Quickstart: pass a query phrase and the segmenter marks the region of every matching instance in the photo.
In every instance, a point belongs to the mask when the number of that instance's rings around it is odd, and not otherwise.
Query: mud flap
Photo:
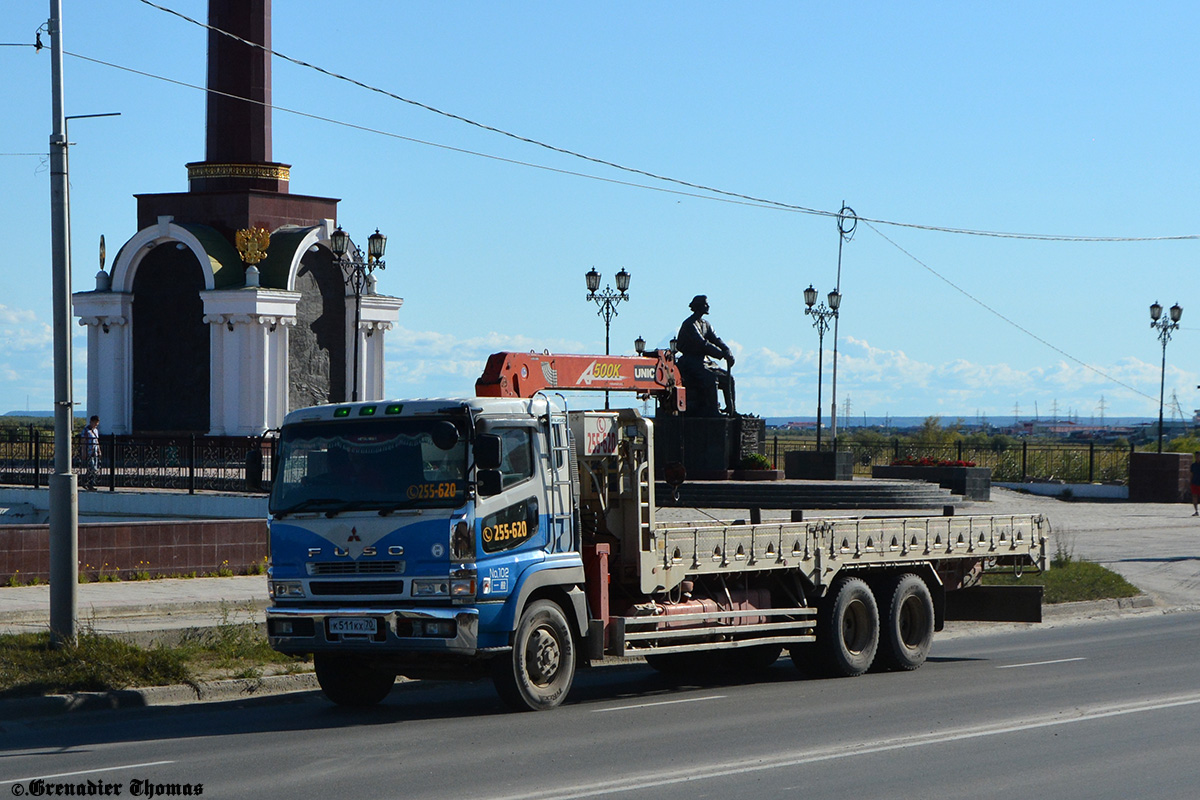
[[[984,621],[1041,622],[1044,586],[977,586],[969,588],[945,592],[945,619],[949,621]]]

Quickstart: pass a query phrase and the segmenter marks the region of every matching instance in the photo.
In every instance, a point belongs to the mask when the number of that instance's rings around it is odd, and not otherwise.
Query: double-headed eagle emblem
[[[247,228],[236,231],[236,247],[243,261],[248,264],[255,265],[264,259],[270,242],[270,234],[265,228]]]

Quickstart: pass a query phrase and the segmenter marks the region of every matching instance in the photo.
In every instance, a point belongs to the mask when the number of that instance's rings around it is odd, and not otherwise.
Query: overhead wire
[[[285,54],[195,19],[151,0],[139,0],[141,3],[289,62],[395,100],[474,127],[557,153],[621,171],[763,207],[773,207],[815,216],[838,217],[840,212],[819,209],[722,189],[660,174],[589,155],[518,134],[412,99]],[[1145,237],[1082,236],[992,231],[913,223],[882,219],[860,217],[864,222],[936,232],[987,237],[1042,241],[1106,243],[1193,240],[1200,239],[1200,234],[1173,235]],[[581,175],[564,169],[564,174]],[[535,166],[526,162],[512,161],[519,164]],[[605,178],[587,175],[599,180]],[[640,184],[630,184],[650,188]]]
[[[872,231],[931,274],[971,301],[1014,328],[1080,366],[1111,382],[1150,400],[1156,399],[1096,367],[1089,364],[1074,356],[1021,325],[978,298],[937,271],[882,232],[870,222],[860,218]]]
[[[701,199],[828,217],[839,217],[841,212],[827,211],[719,189],[664,176],[578,153],[477,122],[395,94],[285,55],[217,28],[201,23],[175,11],[147,0],[138,1],[291,62],[392,98],[514,139],[604,166],[697,190],[691,192],[612,178],[505,157],[408,136],[243,97],[71,52],[63,52],[68,56],[115,69],[185,87],[262,105],[282,112],[430,147],[575,177]],[[855,216],[879,236],[930,273],[976,304],[1014,328],[1073,362],[1107,380],[1148,399],[1155,398],[1074,356],[1034,333],[990,306],[938,272],[879,230],[877,224],[927,231],[1000,238],[1066,242],[1140,242],[1190,240],[1200,239],[1200,234],[1145,237],[1097,237],[1001,232],[948,227]]]

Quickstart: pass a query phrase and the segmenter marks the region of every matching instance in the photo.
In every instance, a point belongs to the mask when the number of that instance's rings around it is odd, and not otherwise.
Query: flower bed
[[[906,457],[893,460],[891,466],[937,467],[977,467],[976,463],[972,461],[958,460],[936,459],[929,457],[916,458],[910,457]]]

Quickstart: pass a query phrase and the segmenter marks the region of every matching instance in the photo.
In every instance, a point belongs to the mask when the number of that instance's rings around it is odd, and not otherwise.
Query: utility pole
[[[70,336],[71,311],[68,147],[63,86],[63,58],[61,0],[51,0],[48,30],[51,40],[52,92],[52,132],[49,143],[52,258],[54,397],[54,470],[49,480],[50,608],[50,631],[52,644],[58,646],[75,641],[77,631],[78,514],[76,477],[71,468],[73,441],[73,399]]]
[[[837,223],[839,234],[839,244],[837,273],[834,291],[840,295],[840,284],[842,253],[842,245],[852,239],[857,226],[857,217],[854,211],[844,203],[837,216]],[[837,403],[836,396],[837,386],[838,318],[835,314],[833,322],[833,350],[831,398],[830,430],[834,451],[837,451]],[[818,442],[820,426],[820,412],[818,408]]]

